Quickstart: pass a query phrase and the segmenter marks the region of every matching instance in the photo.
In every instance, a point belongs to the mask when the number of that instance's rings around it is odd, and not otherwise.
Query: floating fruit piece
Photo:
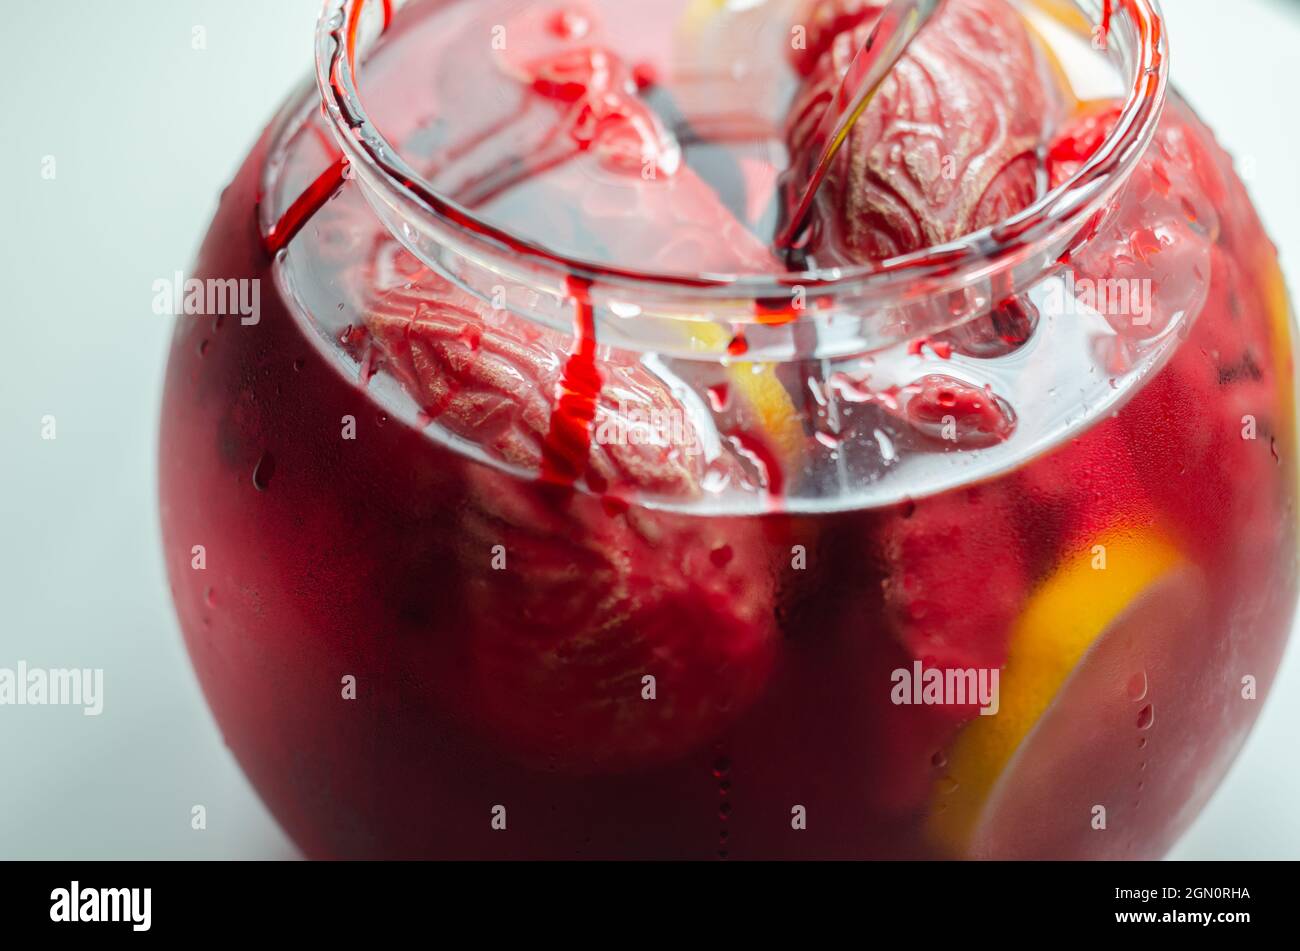
[[[586,200],[604,188],[619,199],[611,205],[618,213],[589,216],[585,224],[588,234],[596,238],[614,259],[633,262],[664,271],[770,272],[776,267],[768,250],[721,204],[714,191],[699,179],[692,170],[684,166],[671,176],[636,185],[631,202],[627,186],[580,181],[581,172],[564,170],[555,181],[570,182],[575,192],[585,190]],[[752,434],[770,442],[785,465],[791,465],[798,459],[806,440],[795,404],[776,374],[774,365],[744,361],[730,365],[727,372],[733,388],[752,410]],[[716,353],[726,350],[735,333],[715,323],[700,321],[682,325],[691,345]]]
[[[579,773],[616,771],[673,757],[706,742],[758,697],[771,671],[778,642],[774,617],[775,585],[762,523],[659,515],[622,501],[645,492],[687,499],[701,492],[704,462],[692,422],[666,388],[639,364],[603,363],[604,384],[597,404],[585,482],[600,498],[576,494],[475,464],[465,471],[466,492],[451,570],[466,590],[465,672],[473,678],[458,686],[459,713],[523,760]],[[406,277],[371,304],[366,323],[389,370],[417,400],[429,421],[504,462],[534,473],[539,468],[565,356],[554,340],[508,314],[489,313],[479,300],[424,270],[401,249],[392,268]],[[644,695],[646,676],[655,678],[653,700]]]
[[[1078,173],[1087,160],[1098,150],[1113,129],[1123,111],[1123,103],[1117,100],[1098,100],[1082,104],[1066,127],[1051,143],[1048,150],[1048,169],[1051,188],[1057,188]]]
[[[593,100],[590,128],[591,148],[629,160],[611,167],[622,174],[596,178],[578,162],[552,169],[544,189],[555,208],[578,202],[582,209],[582,231],[607,259],[665,272],[770,273],[781,269],[769,251],[720,200],[716,192],[688,166],[656,159],[655,175],[645,174],[640,147],[662,141],[667,133],[632,86],[618,78],[631,76],[631,69],[614,53],[589,44],[568,48],[551,40],[546,59],[523,59],[512,53],[515,74],[543,95],[576,101]],[[752,414],[742,421],[751,429],[747,437],[769,443],[783,468],[796,461],[806,440],[795,406],[772,366],[746,362],[729,367],[729,380]],[[724,350],[735,334],[704,321],[688,325],[691,342],[715,353]],[[699,8],[701,15],[722,10],[723,3]],[[609,142],[610,138],[633,143],[631,151]]]
[[[802,31],[802,36],[795,34],[803,42],[792,44],[791,61],[802,75],[808,76],[816,70],[838,36],[853,31],[869,20],[872,26],[886,5],[888,0],[805,0],[795,19],[794,28]]]
[[[661,762],[709,743],[758,698],[772,673],[779,639],[774,617],[775,589],[760,523],[667,516],[632,508],[612,515],[584,496],[559,506],[546,486],[522,484],[507,475],[483,471],[462,520],[466,544],[462,567],[471,620],[468,673],[479,705],[474,714],[500,744],[525,761],[575,774],[615,772]],[[500,571],[489,566],[496,545],[506,561]]]
[[[1003,0],[965,0],[947,5],[917,38],[880,88],[831,165],[821,192],[828,246],[814,249],[819,257],[864,264],[942,244],[1001,220],[1028,206],[1038,195],[1039,150],[1062,113],[1062,95],[1041,63],[1034,41],[1016,10]],[[793,155],[806,149],[848,66],[873,29],[883,4],[825,0],[811,8],[807,52],[795,51],[795,64],[809,76],[789,115],[787,136]]]
[[[1143,712],[1154,696],[1177,708],[1176,692],[1189,689],[1197,674],[1190,650],[1156,681],[1153,666],[1179,657],[1178,637],[1205,618],[1204,581],[1169,541],[1154,532],[1121,524],[1094,540],[1094,547],[1071,555],[1032,595],[1012,630],[996,715],[978,717],[964,727],[947,754],[947,769],[934,788],[928,833],[943,853],[956,857],[995,858],[1053,854],[1121,854],[1127,833],[1092,831],[1092,804],[1110,808],[1112,821],[1137,798],[1139,760],[1133,757],[1140,731],[1149,728],[1155,711]],[[1080,782],[1086,789],[1086,802],[1073,809]]]
[[[490,311],[481,301],[425,269],[418,280],[391,289],[370,304],[366,324],[389,369],[416,401],[428,422],[474,444],[501,461],[529,472],[539,472],[565,358],[559,341],[547,341],[521,320]],[[697,435],[684,407],[675,400],[660,381],[639,364],[604,363],[605,380],[596,404],[586,471],[587,485],[598,492],[647,492],[687,498],[698,492],[705,463]],[[423,271],[404,249],[397,252],[408,270]]]

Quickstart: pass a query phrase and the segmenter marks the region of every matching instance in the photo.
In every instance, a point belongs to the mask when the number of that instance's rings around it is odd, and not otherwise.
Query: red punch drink
[[[318,88],[289,100],[225,193],[195,269],[195,289],[259,288],[257,311],[179,316],[161,420],[161,497],[168,572],[191,659],[228,744],[275,815],[309,857],[612,858],[1147,858],[1162,855],[1196,814],[1237,753],[1271,685],[1296,602],[1296,436],[1291,312],[1275,256],[1227,155],[1167,83],[1167,38],[1152,0],[1107,3],[1105,31],[1071,3],[949,0],[911,44],[836,153],[795,247],[776,240],[790,212],[791,177],[884,5],[863,0],[329,1],[317,37]]]

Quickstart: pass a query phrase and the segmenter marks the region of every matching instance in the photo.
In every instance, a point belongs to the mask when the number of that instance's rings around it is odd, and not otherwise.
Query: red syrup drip
[[[567,361],[557,387],[555,404],[550,418],[549,429],[542,448],[541,477],[544,482],[569,487],[586,474],[591,444],[591,433],[602,383],[596,360],[596,338],[593,309],[589,297],[590,282],[576,277],[569,277],[566,289],[575,304],[575,347]],[[600,492],[603,487],[591,486]]]
[[[340,155],[290,206],[263,238],[263,244],[269,256],[274,257],[288,246],[304,227],[342,187],[346,179],[347,161]],[[355,69],[355,55],[360,17],[367,0],[357,0],[351,12],[348,27],[348,50],[349,60]],[[383,14],[382,30],[387,31],[393,19],[393,0],[382,0]]]
[[[348,162],[340,157],[306,189],[264,236],[263,243],[269,255],[273,257],[285,248],[300,233],[303,228],[342,187],[345,181]]]
[[[1104,44],[1108,44],[1112,18],[1112,4],[1113,0],[1103,0],[1103,4],[1102,17],[1100,26],[1101,30],[1101,37]]]

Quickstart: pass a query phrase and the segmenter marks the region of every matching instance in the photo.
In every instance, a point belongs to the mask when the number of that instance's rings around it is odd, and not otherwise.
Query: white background
[[[4,81],[0,85],[0,297],[5,368],[0,373],[0,666],[101,667],[106,669],[106,713],[94,720],[74,709],[0,707],[0,857],[291,857],[297,854],[258,801],[220,739],[191,672],[170,606],[159,549],[154,466],[157,414],[170,320],[151,314],[152,281],[188,267],[225,183],[281,98],[310,70],[316,0],[47,0],[5,5]],[[1300,3],[1283,0],[1165,0],[1177,82],[1238,157],[1294,287],[1300,287],[1300,119],[1293,103],[1300,76]],[[1173,855],[1177,857],[1300,858],[1300,764],[1294,731],[1300,720],[1300,649],[1291,648],[1273,696],[1236,767]],[[207,807],[208,830],[190,830],[190,809],[197,802]],[[58,440],[40,440],[40,420],[57,416]],[[57,160],[57,179],[41,180],[41,161],[50,154]],[[190,48],[194,26],[206,27],[207,49]]]

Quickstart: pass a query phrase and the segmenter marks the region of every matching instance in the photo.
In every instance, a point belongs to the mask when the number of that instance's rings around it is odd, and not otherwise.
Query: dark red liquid
[[[578,320],[570,340],[498,313],[430,274],[371,217],[352,180],[320,211],[279,232],[294,240],[281,264],[268,254],[255,217],[269,142],[259,142],[226,194],[200,254],[195,276],[262,281],[260,322],[180,317],[168,370],[160,443],[162,518],[169,578],[191,658],[227,742],[278,819],[310,857],[467,857],[471,858],[1155,857],[1167,850],[1232,760],[1271,683],[1295,604],[1295,442],[1289,312],[1273,252],[1227,159],[1181,101],[1172,102],[1152,150],[1096,237],[1074,255],[1080,275],[1163,274],[1194,243],[1210,260],[1200,312],[1165,364],[1121,405],[1012,471],[902,504],[803,515],[788,511],[818,437],[805,427],[753,423],[724,432],[776,511],[722,516],[697,503],[709,475],[692,457],[600,441],[615,389],[656,409],[674,404],[637,361],[598,347],[582,282],[569,284]],[[840,379],[845,406],[911,427],[921,447],[951,422],[971,445],[1004,438],[1007,416],[993,397],[931,376],[892,394]],[[1001,713],[981,718],[975,706],[894,702],[892,677],[919,662],[924,668],[1000,670]],[[1159,193],[1182,195],[1199,211],[1143,261],[1122,256]],[[708,393],[714,413],[760,400],[748,376],[732,374]],[[276,268],[291,268],[308,314],[281,295]],[[1073,653],[1066,643],[1095,616],[1104,624]],[[643,505],[648,490],[683,503],[677,513]],[[1006,319],[996,334],[1016,338],[1033,321]],[[1088,824],[1096,803],[1108,807],[1106,835]],[[1258,699],[1242,698],[1245,676],[1258,681]],[[358,313],[345,342],[333,327]],[[1111,567],[1092,570],[1100,544]]]

